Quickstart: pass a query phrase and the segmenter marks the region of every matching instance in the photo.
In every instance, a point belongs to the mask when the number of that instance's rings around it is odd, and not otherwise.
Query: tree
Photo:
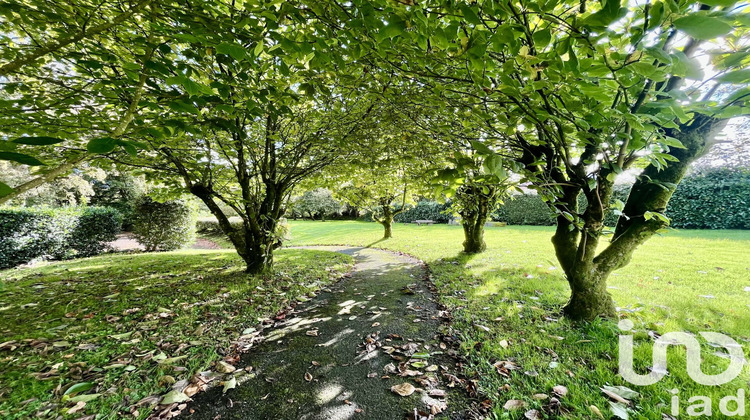
[[[352,146],[351,157],[330,169],[328,185],[345,201],[355,207],[368,210],[375,221],[384,227],[384,239],[392,238],[392,227],[395,216],[406,210],[408,204],[413,202],[413,198],[421,193],[425,193],[438,156],[434,148],[437,144],[429,138],[422,136],[392,106],[390,103],[379,110],[378,114],[371,116],[371,123],[359,133],[356,144]]]
[[[624,266],[638,246],[669,223],[663,210],[689,164],[712,144],[715,135],[731,117],[745,113],[748,54],[746,43],[746,13],[731,2],[623,4],[616,0],[596,2],[565,1],[481,2],[448,4],[436,1],[410,3],[351,1],[359,20],[351,25],[364,28],[360,40],[391,68],[424,85],[424,102],[465,109],[466,124],[487,133],[486,141],[502,144],[502,154],[513,154],[527,179],[557,212],[557,229],[552,241],[572,292],[564,311],[569,318],[589,320],[598,316],[613,317],[616,309],[606,289],[606,280],[613,271]],[[615,176],[630,168],[645,168],[619,211],[623,213],[610,244],[598,253],[604,230],[603,218],[609,205]],[[711,55],[711,65],[705,74],[695,57]],[[588,203],[582,212],[577,209],[578,196],[584,195]]]
[[[466,151],[457,151],[448,161],[453,167],[438,171],[438,177],[443,183],[436,189],[436,193],[444,195],[451,199],[451,210],[460,216],[464,234],[463,251],[470,254],[483,252],[486,248],[486,244],[484,240],[484,227],[491,213],[507,193],[509,186],[509,176],[502,159],[481,143],[475,142],[476,147],[490,154],[481,155],[470,149]]]
[[[148,152],[131,158],[121,153],[112,155],[115,161],[148,169],[164,183],[177,189],[185,189],[202,201],[216,218],[220,226],[245,262],[247,273],[262,273],[272,266],[274,249],[279,246],[278,226],[294,188],[300,181],[331,164],[374,106],[373,98],[359,84],[370,80],[360,67],[347,69],[340,64],[344,56],[340,50],[319,40],[337,38],[330,27],[310,17],[310,10],[285,3],[272,11],[261,5],[218,2],[214,6],[176,16],[169,51],[160,51],[159,57],[166,70],[155,75],[147,96],[152,109],[142,115],[155,128],[143,133],[142,141],[147,144]],[[241,225],[231,224],[229,218],[234,215],[242,219]]]
[[[322,222],[326,217],[341,212],[342,208],[341,204],[334,198],[330,190],[323,188],[316,188],[316,189],[306,191],[300,196],[292,198],[292,211],[302,215],[307,214],[310,219],[315,220],[315,216],[320,216]]]

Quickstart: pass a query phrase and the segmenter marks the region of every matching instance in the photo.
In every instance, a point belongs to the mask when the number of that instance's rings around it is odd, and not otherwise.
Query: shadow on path
[[[424,279],[426,272],[418,261],[409,257],[375,249],[344,247],[314,247],[314,249],[340,252],[352,255],[357,263],[353,273],[295,310],[283,323],[266,333],[265,341],[245,355],[237,367],[252,366],[255,376],[225,394],[217,387],[198,395],[181,417],[195,419],[338,419],[402,419],[416,408],[429,414],[431,406],[447,408],[439,417],[462,418],[468,401],[460,383],[450,388],[453,361],[442,353],[436,337],[439,324],[438,309]],[[435,367],[429,369],[420,363],[401,365],[401,370],[408,368],[412,373],[419,372],[418,376],[408,377],[386,371],[388,364],[399,367],[399,361],[387,353],[390,347],[405,347],[419,353],[428,352],[430,357],[422,360]],[[391,387],[406,382],[420,389],[409,396],[403,398],[390,391]],[[429,396],[431,389],[436,396],[443,390],[448,392],[446,398]],[[374,338],[368,351],[364,343],[368,337]]]

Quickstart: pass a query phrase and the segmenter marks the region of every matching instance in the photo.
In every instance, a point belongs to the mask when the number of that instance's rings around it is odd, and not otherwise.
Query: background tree
[[[314,221],[316,216],[320,217],[321,221],[325,221],[326,217],[342,212],[342,205],[333,196],[332,192],[325,188],[318,188],[306,191],[300,196],[292,198],[291,211],[302,216],[306,215]]]
[[[484,239],[484,228],[487,221],[499,202],[507,195],[510,184],[508,171],[504,167],[505,163],[499,155],[494,154],[484,144],[475,142],[476,147],[489,154],[481,155],[470,149],[455,152],[453,157],[446,159],[452,167],[438,171],[438,180],[444,182],[435,190],[439,194],[444,195],[451,199],[451,210],[460,217],[464,233],[463,249],[465,253],[481,253],[487,248]]]

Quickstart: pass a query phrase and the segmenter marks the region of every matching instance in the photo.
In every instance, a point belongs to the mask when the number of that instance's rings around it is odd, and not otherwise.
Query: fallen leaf
[[[538,400],[545,400],[549,398],[549,396],[548,395],[539,393],[540,394],[534,394],[532,397],[533,399]]]
[[[235,372],[236,368],[230,364],[224,361],[218,361],[216,364],[216,371],[222,373],[230,373]]]
[[[542,419],[542,415],[539,411],[535,409],[527,410],[524,414],[525,418],[531,420],[538,420]]]
[[[629,419],[629,415],[626,406],[620,403],[617,403],[610,401],[610,408],[614,416],[619,418],[623,420],[627,420]]]
[[[553,392],[559,396],[562,397],[566,396],[568,392],[568,388],[564,386],[560,385],[558,385],[553,387]]]
[[[527,404],[525,402],[521,400],[512,399],[507,401],[506,402],[503,407],[506,410],[516,410],[524,408]]]
[[[403,383],[401,384],[392,386],[391,391],[401,396],[408,396],[414,393],[416,389],[415,388],[414,386],[409,383]]]
[[[79,393],[87,391],[94,387],[96,383],[88,382],[81,382],[71,386],[64,392],[63,396],[69,395],[73,395]]]
[[[507,348],[509,345],[508,341],[506,340],[501,340],[498,344],[503,348]]]
[[[611,392],[623,398],[628,399],[632,399],[638,397],[639,393],[627,387],[623,386],[603,386],[603,389]]]
[[[70,408],[67,410],[67,414],[73,414],[79,411],[85,407],[86,406],[86,402],[80,401],[75,406]]]
[[[88,394],[76,396],[69,399],[70,402],[76,402],[74,403],[83,402],[89,402],[94,400],[98,398],[101,394],[95,393],[97,394]]]
[[[224,382],[223,391],[221,392],[226,393],[228,390],[236,388],[237,384],[236,378],[233,375],[229,380],[225,381]]]
[[[592,406],[589,406],[590,411],[598,417],[603,420],[606,418],[604,416],[598,407],[594,405],[590,405]]]
[[[175,389],[164,395],[160,403],[160,404],[164,405],[168,405],[183,402],[191,400],[187,395],[180,391]]]

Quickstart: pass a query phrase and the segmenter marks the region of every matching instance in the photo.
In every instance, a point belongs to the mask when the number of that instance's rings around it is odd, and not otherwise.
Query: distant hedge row
[[[690,229],[750,229],[750,172],[746,171],[726,169],[717,169],[691,175],[681,182],[669,203],[666,213],[670,220],[670,227]],[[493,220],[507,223],[511,225],[555,225],[555,215],[538,195],[525,194],[508,199],[492,214]],[[629,188],[620,188],[615,190],[613,197],[626,202]],[[605,217],[605,225],[614,226],[618,217],[611,211]],[[585,198],[581,197],[578,208],[582,209],[586,203]]]
[[[41,258],[58,259],[96,255],[106,250],[106,243],[115,240],[122,224],[122,216],[117,210],[104,207],[86,207],[84,208],[36,209],[28,208],[12,208],[0,209],[0,268],[9,268]]]
[[[451,218],[451,214],[447,214],[446,210],[450,207],[450,203],[441,203],[425,200],[417,202],[414,206],[395,216],[394,221],[402,223],[411,223],[417,220],[431,220],[437,223],[448,223]]]

